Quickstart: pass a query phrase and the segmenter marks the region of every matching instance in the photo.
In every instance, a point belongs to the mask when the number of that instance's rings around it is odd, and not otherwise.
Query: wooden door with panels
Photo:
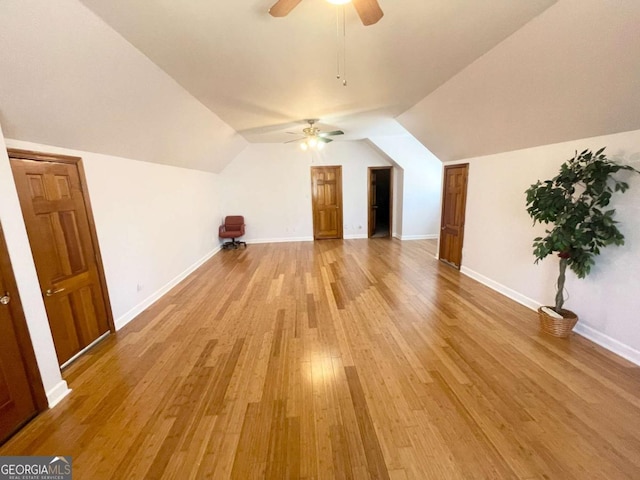
[[[1,226],[0,227],[0,444],[19,428],[41,411],[47,408],[47,402],[25,320]]]
[[[59,363],[63,366],[105,334],[114,330],[107,291],[80,157],[73,157],[41,154],[9,149],[9,156],[48,317]]]
[[[342,191],[342,183],[341,166],[327,166],[325,167],[311,167],[312,189],[313,228],[315,240],[326,239],[343,239]]]
[[[439,259],[452,265],[459,269],[461,265],[464,230],[468,172],[469,164],[444,166],[443,193],[441,227]]]

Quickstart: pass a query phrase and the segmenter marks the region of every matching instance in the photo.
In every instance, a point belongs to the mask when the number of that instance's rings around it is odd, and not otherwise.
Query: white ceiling
[[[251,142],[278,142],[292,139],[284,131],[302,129],[302,118],[320,118],[322,129],[343,129],[347,134],[344,139],[357,139],[376,135],[400,133],[401,127],[392,119],[413,106],[461,70],[553,4],[556,0],[378,0],[386,15],[377,25],[366,27],[361,25],[351,5],[346,6],[347,34],[347,88],[336,79],[336,8],[322,0],[305,0],[286,18],[272,18],[266,11],[275,0],[230,1],[214,0],[109,0],[81,0],[92,10],[218,116]]]
[[[92,12],[76,0],[1,0],[0,5],[0,121],[3,133],[7,138],[60,147],[214,172],[220,172],[248,144],[243,138]]]
[[[399,122],[443,161],[462,159],[560,142],[640,129],[640,0],[620,0],[613,2],[598,0],[561,0],[407,111],[398,117]]]

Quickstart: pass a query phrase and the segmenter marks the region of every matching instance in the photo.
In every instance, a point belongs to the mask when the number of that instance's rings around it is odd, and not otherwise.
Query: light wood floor
[[[640,369],[575,335],[567,341],[540,336],[535,314],[433,259],[433,242],[379,239],[248,246],[247,250],[223,251],[118,334],[108,339],[64,373],[74,392],[57,407],[41,415],[0,449],[0,455],[72,455],[76,479],[330,478],[377,479],[640,479]]]

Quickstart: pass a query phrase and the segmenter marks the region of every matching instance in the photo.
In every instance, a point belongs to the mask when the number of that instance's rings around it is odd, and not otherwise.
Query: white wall
[[[120,328],[152,303],[176,283],[219,249],[217,229],[220,212],[219,182],[217,174],[14,140],[2,140],[0,163],[0,219],[4,227],[11,257],[45,388],[51,400],[62,387],[57,361],[17,198],[4,143],[9,147],[78,156],[82,157],[116,326]]]
[[[220,207],[218,178],[216,174],[101,155],[94,155],[83,153],[83,157],[112,304],[116,327],[119,328],[134,317],[167,290],[214,253],[219,247],[217,232]]]
[[[217,232],[220,209],[219,187],[217,174],[86,152],[6,139],[7,147],[80,156],[83,160],[92,206],[116,327],[120,328],[158,297],[159,293],[216,251],[219,246]]]
[[[327,145],[321,152],[303,152],[296,144],[251,144],[232,162],[220,174],[223,196],[222,216],[235,214],[244,215],[247,226],[246,241],[263,241],[311,240],[313,236],[310,166],[341,165],[343,185],[343,214],[344,238],[367,238],[367,199],[368,167],[391,165],[388,161],[363,141],[337,141]]]
[[[403,228],[403,216],[404,206],[403,202],[404,196],[404,170],[399,166],[395,164],[393,173],[394,177],[394,187],[393,224],[392,235],[397,238],[402,238]]]
[[[526,212],[524,191],[537,180],[546,180],[556,175],[560,164],[573,156],[576,150],[596,149],[607,145],[606,152],[615,159],[640,169],[640,130],[597,137],[482,157],[467,159],[470,164],[462,271],[482,281],[533,308],[543,304],[552,304],[558,264],[557,257],[549,257],[535,266],[531,246],[533,238],[545,232],[543,226],[532,227],[532,221]],[[640,176],[625,172],[620,175],[627,178],[632,188],[623,195],[615,196],[613,202],[621,229],[626,238],[626,245],[619,247],[611,246],[604,249],[590,275],[585,279],[577,279],[573,273],[568,274],[567,287],[569,297],[566,306],[580,316],[578,331],[635,362],[640,364],[640,330],[638,326],[640,271]]]
[[[435,238],[439,235],[441,194],[442,184],[442,162],[410,134],[402,135],[372,137],[368,138],[378,148],[387,155],[403,169],[402,202],[402,227],[398,235],[401,239]]]
[[[0,119],[6,137],[160,163],[215,172],[219,171],[248,143],[228,125],[208,109],[78,0],[3,0],[0,4],[0,63],[2,70],[0,81]]]

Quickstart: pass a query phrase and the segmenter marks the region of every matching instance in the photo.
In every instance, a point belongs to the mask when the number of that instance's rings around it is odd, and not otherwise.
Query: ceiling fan
[[[352,2],[362,22],[365,26],[372,25],[378,22],[384,15],[378,3],[378,0],[326,0],[331,3],[339,5]],[[283,17],[289,14],[302,0],[279,0],[270,8],[269,13],[274,17]]]
[[[344,131],[338,130],[327,132],[323,132],[317,127],[315,125],[318,121],[318,119],[307,119],[306,122],[310,125],[302,130],[304,137],[289,141],[284,143],[302,142],[300,145],[303,150],[314,149],[322,149],[324,145],[333,141],[329,136],[343,135]],[[286,132],[292,134],[301,135],[297,132]]]

